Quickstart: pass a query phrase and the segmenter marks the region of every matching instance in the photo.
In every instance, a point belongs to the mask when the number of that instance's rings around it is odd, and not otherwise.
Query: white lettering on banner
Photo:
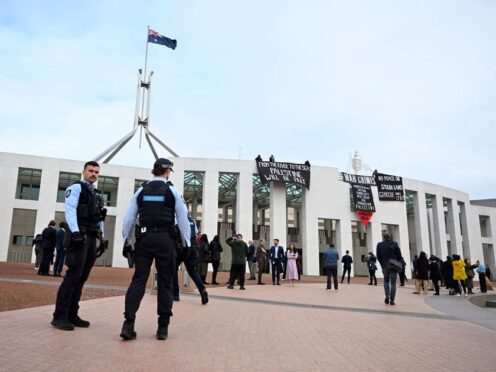
[[[283,182],[287,183],[292,182],[305,186],[308,190],[310,183],[310,166],[304,164],[282,163],[277,162],[257,161],[257,166],[262,183],[273,182]]]
[[[378,193],[379,197],[385,197],[392,198],[396,195],[392,192],[380,192]]]

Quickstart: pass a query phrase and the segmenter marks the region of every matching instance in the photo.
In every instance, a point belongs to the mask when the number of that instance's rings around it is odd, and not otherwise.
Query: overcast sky
[[[496,0],[360,1],[216,0],[204,1],[50,1],[1,0],[0,6],[0,151],[83,160],[93,158],[132,129],[138,68],[144,67],[147,25],[178,42],[176,51],[154,43],[149,46],[148,69],[153,71],[150,129],[182,157],[253,159],[260,153],[265,160],[273,153],[276,160],[337,167],[347,172],[350,152],[359,151],[365,163],[381,172],[426,181],[468,192],[473,199],[496,197],[496,42]],[[140,151],[137,136],[111,162],[117,164],[150,167],[154,160],[144,140]]]

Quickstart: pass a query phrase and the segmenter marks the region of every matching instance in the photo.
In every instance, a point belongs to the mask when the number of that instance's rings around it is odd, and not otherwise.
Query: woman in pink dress
[[[287,261],[286,276],[286,280],[291,281],[291,285],[295,287],[295,281],[298,280],[298,273],[296,261],[298,257],[298,253],[294,244],[290,244],[290,245],[287,252]]]

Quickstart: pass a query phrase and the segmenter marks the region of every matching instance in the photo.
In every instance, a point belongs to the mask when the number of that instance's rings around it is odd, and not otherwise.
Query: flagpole
[[[146,40],[145,57],[145,61],[143,79],[141,85],[141,89],[145,89],[145,85],[147,82],[146,78],[147,68],[147,64],[148,46],[149,42],[148,41],[148,37],[150,28],[148,25],[147,28]],[[141,119],[144,120],[143,114],[144,114],[145,93],[144,91],[142,95],[141,112]],[[140,126],[140,130],[139,147],[141,150],[142,130],[142,126]]]
[[[148,46],[149,42],[148,41],[148,37],[150,28],[151,27],[147,26],[146,47],[145,54],[145,60],[144,73],[144,77],[146,81],[147,64]]]

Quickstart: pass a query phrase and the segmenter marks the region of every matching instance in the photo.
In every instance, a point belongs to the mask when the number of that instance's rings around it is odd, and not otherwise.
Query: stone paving
[[[338,292],[324,290],[322,284],[300,284],[295,287],[281,286],[251,286],[245,291],[231,290],[221,287],[209,289],[212,301],[203,307],[197,294],[183,293],[180,302],[175,302],[168,341],[156,341],[156,295],[146,294],[139,311],[136,326],[137,340],[125,342],[120,339],[124,298],[120,296],[81,302],[80,316],[91,321],[91,327],[70,332],[59,331],[49,325],[54,306],[46,306],[0,313],[0,371],[104,371],[113,370],[136,371],[358,371],[467,371],[494,371],[496,363],[496,331],[460,319],[427,305],[424,296],[413,295],[411,287],[399,288],[396,307],[386,306],[383,302],[382,288],[355,284],[341,286]],[[483,309],[489,318],[496,315],[491,309]],[[460,304],[473,306],[464,298],[457,298]],[[429,297],[429,302],[437,299]]]

